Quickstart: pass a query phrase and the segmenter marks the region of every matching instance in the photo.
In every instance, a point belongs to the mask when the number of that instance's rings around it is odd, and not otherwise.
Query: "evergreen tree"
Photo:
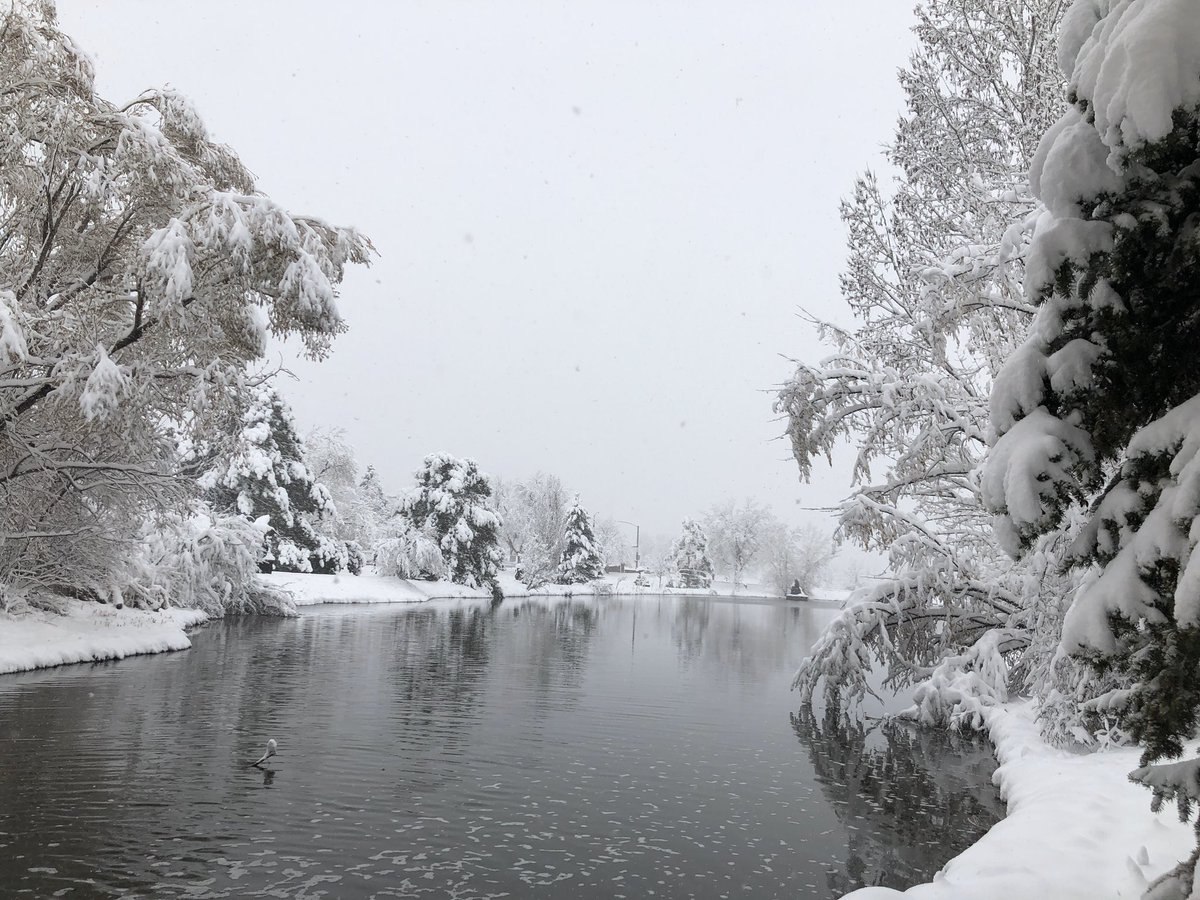
[[[253,389],[242,415],[233,453],[227,464],[210,471],[203,480],[211,504],[218,510],[233,510],[250,519],[268,516],[270,529],[265,538],[268,562],[282,571],[330,573],[346,569],[346,549],[343,543],[326,533],[326,525],[333,527],[336,511],[328,490],[313,475],[307,464],[304,446],[287,403],[271,388],[264,385]]]
[[[1116,712],[1120,723],[1143,745],[1143,766],[1133,776],[1154,788],[1156,803],[1173,796],[1185,815],[1200,796],[1200,761],[1151,767],[1156,760],[1178,756],[1195,731],[1200,700],[1200,498],[1200,371],[1194,359],[1200,336],[1200,248],[1195,237],[1200,208],[1200,45],[1193,6],[1149,2],[1111,5],[1078,1],[1066,16],[1058,57],[1070,79],[1071,108],[1047,132],[1033,161],[1031,183],[1048,209],[1039,222],[1027,263],[1026,286],[1040,305],[1029,336],[998,375],[991,403],[995,437],[983,483],[985,499],[998,515],[998,533],[1009,552],[1021,553],[1041,534],[1064,529],[1086,500],[1083,529],[1071,547],[1072,560],[1089,571],[1064,620],[1062,646],[1131,682],[1094,703]],[[1169,896],[1198,896],[1191,884],[1195,855],[1176,874],[1187,887]]]
[[[577,497],[567,513],[564,531],[563,550],[555,581],[559,584],[583,584],[602,578],[604,573],[604,566],[595,538],[590,518]]]
[[[426,457],[416,475],[417,489],[401,503],[401,512],[415,531],[428,534],[437,543],[444,565],[444,575],[454,582],[475,587],[487,585],[497,592],[496,575],[503,556],[497,543],[501,520],[491,505],[492,491],[488,477],[480,472],[474,460],[457,458],[445,453],[435,453]],[[425,570],[425,576],[435,577],[441,573]]]
[[[686,588],[709,588],[714,578],[713,566],[708,556],[708,539],[701,525],[690,518],[685,518],[682,523],[682,533],[672,546],[669,556],[671,566],[677,574],[675,579],[678,586]]]

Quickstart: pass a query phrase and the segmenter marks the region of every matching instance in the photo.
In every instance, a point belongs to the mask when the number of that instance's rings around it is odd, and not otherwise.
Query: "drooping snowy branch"
[[[0,579],[60,587],[103,583],[139,541],[146,516],[183,512],[198,490],[176,456],[181,428],[201,443],[230,400],[251,384],[246,366],[263,356],[267,334],[298,336],[313,356],[321,356],[344,326],[336,302],[336,288],[349,265],[367,263],[373,248],[359,232],[288,212],[259,191],[233,150],[212,140],[195,108],[174,90],[148,91],[123,107],[96,95],[92,62],[57,25],[52,4],[14,0],[0,14],[0,270],[0,533],[23,536],[0,544]]]

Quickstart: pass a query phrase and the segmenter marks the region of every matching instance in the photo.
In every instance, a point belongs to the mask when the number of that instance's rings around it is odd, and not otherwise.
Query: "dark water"
[[[832,612],[798,604],[646,597],[574,601],[443,602],[420,606],[317,608],[298,620],[236,620],[199,630],[189,652],[0,677],[0,896],[573,898],[714,897],[830,897],[866,883],[903,887],[926,879],[1003,814],[989,777],[994,765],[985,745],[902,729],[870,729],[796,714],[788,679]],[[281,752],[267,772],[247,767],[272,736]]]

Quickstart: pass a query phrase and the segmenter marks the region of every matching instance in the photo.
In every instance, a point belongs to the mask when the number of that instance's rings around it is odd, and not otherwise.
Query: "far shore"
[[[122,659],[129,656],[183,650],[192,646],[188,631],[210,620],[201,610],[172,607],[155,611],[61,598],[56,613],[32,608],[18,613],[0,613],[0,675],[64,665]],[[361,575],[316,575],[279,572],[257,576],[270,585],[289,591],[298,607],[332,604],[418,603],[440,599],[491,599],[490,591],[446,582],[408,580],[368,573]],[[657,577],[647,576],[649,586],[636,586],[634,573],[608,573],[602,582],[577,585],[548,584],[531,590],[504,571],[498,580],[507,598],[584,597],[611,595],[689,595],[763,601],[783,599],[755,585],[740,586],[734,595],[729,582],[716,582],[713,590],[659,588]],[[799,605],[810,603],[824,607],[843,604],[847,591],[816,591],[817,598],[787,601]]]

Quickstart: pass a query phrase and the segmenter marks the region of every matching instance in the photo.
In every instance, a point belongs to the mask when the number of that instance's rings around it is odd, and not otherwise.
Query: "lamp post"
[[[624,520],[614,520],[619,523],[628,525],[635,528],[635,571],[640,572],[640,525]]]

